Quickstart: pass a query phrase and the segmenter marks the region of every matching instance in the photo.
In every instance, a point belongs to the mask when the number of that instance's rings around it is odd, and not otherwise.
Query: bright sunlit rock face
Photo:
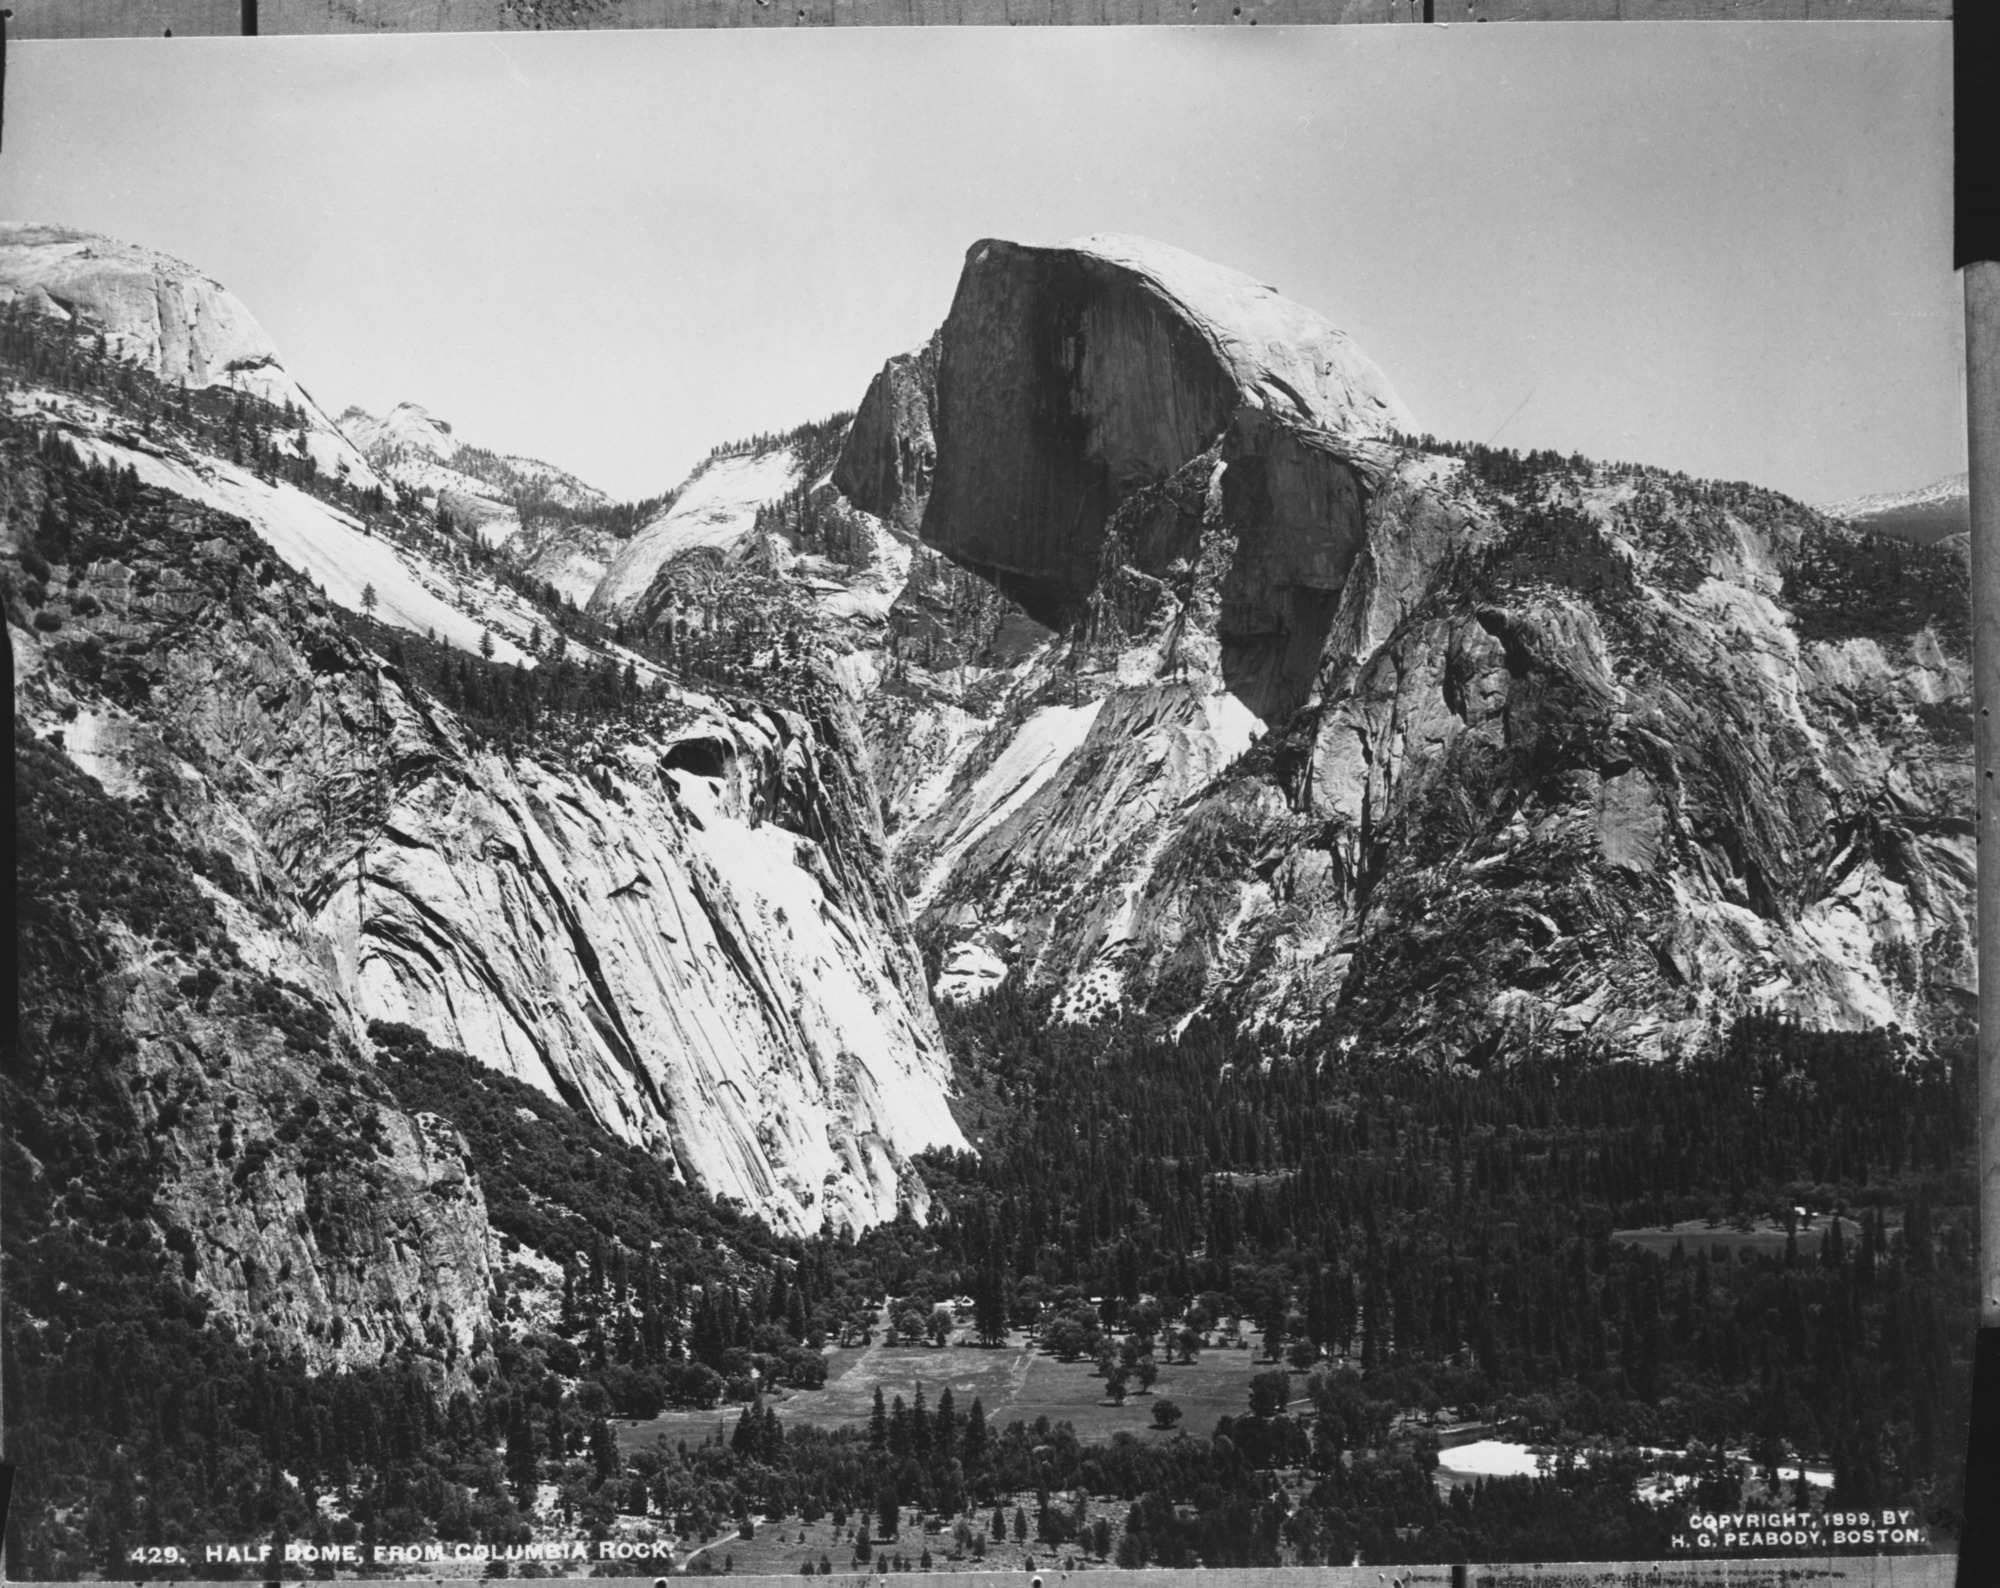
[[[589,601],[592,612],[618,618],[634,612],[664,568],[682,557],[705,551],[725,560],[738,551],[753,528],[758,510],[783,496],[802,481],[798,458],[787,448],[710,459],[690,477],[667,509],[644,525],[618,552]]]
[[[344,472],[357,487],[376,483],[371,467],[286,369],[271,338],[238,298],[191,266],[147,248],[64,226],[0,224],[0,302],[21,298],[46,315],[79,323],[103,335],[108,352],[179,386],[236,388],[282,408],[288,403],[300,411],[306,444],[321,469],[330,474]]]
[[[335,612],[367,616],[385,642],[436,643],[501,666],[544,667],[554,656],[550,617],[476,554],[474,535],[562,589],[587,602],[613,557],[588,568],[589,528],[557,522],[541,563],[521,551],[541,531],[520,507],[587,510],[607,499],[561,469],[473,446],[417,404],[326,422],[241,303],[184,265],[124,244],[51,228],[0,232],[0,297],[104,335],[106,352],[176,385],[229,385],[303,413],[307,450],[350,460],[350,478],[402,493],[421,532],[398,538],[336,501],[166,431],[144,436],[117,405],[23,385],[9,392],[11,410],[163,499],[247,524],[270,559],[222,619],[167,633],[132,567],[106,560],[82,572],[72,595],[96,604],[67,631],[158,650],[173,679],[145,700],[74,717],[72,759],[121,798],[138,794],[177,734],[203,753],[176,773],[199,844],[234,857],[287,901],[274,917],[237,922],[252,952],[336,1008],[358,1041],[372,1019],[402,1022],[552,1095],[788,1231],[872,1224],[925,1199],[908,1163],[923,1148],[965,1144],[945,1102],[951,1082],[904,903],[891,884],[862,737],[839,697],[813,715],[680,693],[644,728],[611,729],[537,753],[481,750],[447,711],[336,632]],[[797,467],[772,458],[723,459],[698,479],[676,524],[707,527],[790,486]],[[32,687],[25,710],[52,725],[76,702],[39,629],[14,636]],[[476,1320],[484,1270],[449,1224],[427,1262],[466,1275],[467,1317]],[[303,588],[324,639],[303,655],[263,608],[299,616]],[[645,657],[579,643],[570,661],[656,679]],[[879,617],[893,594],[871,574],[836,592],[843,609]]]

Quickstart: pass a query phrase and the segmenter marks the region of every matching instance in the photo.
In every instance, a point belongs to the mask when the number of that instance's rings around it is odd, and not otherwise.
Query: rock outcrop
[[[1074,618],[1099,582],[1112,510],[1142,488],[1159,486],[1230,431],[1240,412],[1262,422],[1238,427],[1237,454],[1310,431],[1337,444],[1408,428],[1406,413],[1380,373],[1338,328],[1248,278],[1150,241],[1106,236],[1050,249],[990,240],[974,245],[937,344],[936,469],[921,527],[925,541],[990,579],[1040,621],[1058,626]],[[1149,525],[1143,542],[1121,550],[1119,562],[1158,578],[1197,550],[1185,515]],[[1285,516],[1293,477],[1307,491],[1326,488],[1318,474],[1295,456],[1272,471],[1273,512]]]
[[[344,476],[359,489],[378,483],[371,467],[286,368],[273,341],[240,300],[218,283],[168,255],[91,233],[53,225],[0,224],[0,304],[23,299],[44,315],[85,326],[103,337],[107,353],[179,386],[235,388],[282,409],[289,404],[300,412],[307,446],[322,473]]]
[[[703,553],[712,561],[727,561],[748,542],[759,509],[779,500],[803,481],[801,461],[792,448],[780,446],[719,456],[705,461],[681,486],[666,509],[641,527],[618,551],[588,603],[592,614],[614,619],[627,617],[639,609],[664,569],[681,558]]]
[[[426,500],[459,533],[475,536],[499,550],[507,562],[580,606],[588,602],[623,542],[589,518],[588,510],[610,506],[609,495],[565,471],[536,459],[496,452],[464,443],[449,424],[415,402],[403,402],[380,419],[355,406],[340,414],[339,427],[384,478]]]
[[[950,997],[972,996],[1010,975],[1054,991],[1066,1017],[1209,1012],[1293,1039],[1475,1062],[1547,1042],[1584,1042],[1611,1056],[1658,1056],[1694,1048],[1743,1008],[1783,1009],[1814,1025],[1940,1031],[1956,1020],[1971,985],[1966,598],[1961,542],[1921,549],[1842,526],[1772,493],[1621,466],[1422,447],[1368,363],[1320,323],[1235,277],[1226,291],[1151,245],[1093,243],[1060,250],[975,246],[939,345],[935,475],[922,536],[1054,626],[1041,632],[992,603],[904,594],[910,633],[867,711],[898,864]],[[853,474],[878,510],[895,500],[874,477]]]
[[[933,423],[937,381],[938,340],[935,336],[918,349],[891,358],[873,378],[856,413],[832,475],[832,484],[855,505],[909,536],[918,534],[928,500],[936,457]]]

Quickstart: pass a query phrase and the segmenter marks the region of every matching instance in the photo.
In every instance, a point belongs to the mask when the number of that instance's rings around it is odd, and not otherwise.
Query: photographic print
[[[967,1574],[990,1583],[1157,1569],[1321,1568],[1336,1582],[1522,1582],[1551,1562],[1641,1563],[1594,1580],[1698,1580],[1721,1565],[1942,1582],[1959,1532],[1976,1289],[1972,731],[1962,316],[1950,255],[1950,32],[1941,24],[1334,29],[847,30],[16,43],[0,187],[0,579],[12,656],[19,1039],[1,1078],[6,1575],[23,1580]]]

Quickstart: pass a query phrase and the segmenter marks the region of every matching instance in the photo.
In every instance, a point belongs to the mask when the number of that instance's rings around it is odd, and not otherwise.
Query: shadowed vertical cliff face
[[[1056,625],[1071,617],[1096,579],[1105,522],[1121,493],[1164,477],[1214,439],[1235,406],[1236,390],[1212,347],[1143,277],[1073,249],[1035,249],[991,240],[973,248],[940,339],[936,423],[940,460],[922,525],[925,540],[994,581],[1041,621]]]
[[[1368,478],[1331,436],[1280,421],[1260,409],[1240,410],[1222,445],[1219,478],[1224,518],[1234,531],[1233,558],[1220,586],[1216,628],[1225,687],[1260,718],[1274,722],[1303,704],[1313,684],[1350,569],[1367,536]]]
[[[1160,245],[1107,236],[1053,249],[986,241],[971,250],[950,315],[940,333],[934,427],[938,466],[921,526],[924,540],[996,584],[1042,622],[1062,627],[1083,615],[1110,564],[1183,588],[1204,552],[1202,492],[1220,481],[1226,544],[1217,624],[1231,690],[1260,718],[1283,714],[1302,702],[1364,525],[1366,490],[1351,445],[1408,423],[1386,381],[1337,328],[1259,283]]]
[[[933,424],[936,395],[938,338],[934,337],[914,351],[891,358],[872,380],[845,440],[832,477],[833,486],[856,506],[909,535],[918,532],[930,494],[936,458]]]

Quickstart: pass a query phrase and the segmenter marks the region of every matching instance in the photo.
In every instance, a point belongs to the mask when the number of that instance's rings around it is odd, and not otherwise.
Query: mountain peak
[[[1240,385],[1275,411],[1287,411],[1329,430],[1375,434],[1417,431],[1416,423],[1382,372],[1346,332],[1318,313],[1242,272],[1215,263],[1173,245],[1129,234],[1095,233],[1065,244],[1066,248],[1145,279],[1207,333]]]
[[[340,416],[341,430],[366,454],[380,464],[388,456],[398,453],[414,453],[449,460],[462,444],[454,437],[452,426],[416,402],[406,401],[396,404],[386,416],[377,417],[357,405],[348,407]]]
[[[228,387],[281,408],[300,410],[308,446],[318,467],[330,474],[344,473],[358,488],[378,484],[373,470],[287,369],[268,333],[235,295],[191,266],[164,253],[70,227],[47,224],[0,224],[0,304],[26,298],[43,313],[74,321],[101,334],[107,355],[141,367],[163,380],[188,388]]]
[[[1271,529],[1252,592],[1231,607],[1261,629],[1285,630],[1294,588],[1335,594],[1354,541],[1359,500],[1346,457],[1355,447],[1416,426],[1382,373],[1338,326],[1242,273],[1151,240],[1102,233],[1061,247],[1033,247],[990,238],[972,246],[937,345],[936,400],[928,417],[938,461],[922,516],[921,537],[961,565],[990,579],[1041,622],[1060,628],[1078,616],[1102,580],[1112,514],[1136,492],[1162,486],[1201,457],[1230,462],[1233,482],[1270,500],[1258,521]],[[1198,521],[1152,522],[1122,557],[1154,579],[1197,555]]]
[[[1913,490],[1864,496],[1824,505],[1820,510],[1827,516],[1866,529],[1925,544],[1970,531],[1968,474],[1961,472]]]

